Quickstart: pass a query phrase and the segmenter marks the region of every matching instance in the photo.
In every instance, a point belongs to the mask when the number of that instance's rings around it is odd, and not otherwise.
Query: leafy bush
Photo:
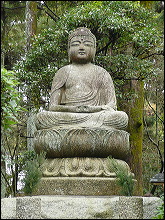
[[[11,125],[16,124],[18,120],[17,118],[19,111],[26,110],[20,106],[21,98],[17,88],[19,82],[16,76],[15,72],[6,70],[5,68],[1,68],[1,108],[2,126],[5,130],[9,130],[11,129]]]
[[[157,207],[156,216],[155,216],[151,219],[164,219],[164,195],[160,197],[162,200],[162,204],[161,205]]]
[[[115,159],[108,157],[109,159],[110,164],[112,164],[115,172],[116,174],[117,179],[117,183],[121,188],[121,194],[125,196],[132,196],[133,194],[134,187],[134,183],[133,176],[130,174],[129,174],[127,169],[120,164],[115,161]]]
[[[34,158],[26,162],[24,166],[25,173],[25,177],[22,181],[24,185],[23,192],[24,190],[25,195],[31,195],[34,190],[36,187],[38,183],[42,176],[42,174],[41,167],[45,159],[45,154],[44,152],[39,154],[36,154],[35,152],[31,154]]]

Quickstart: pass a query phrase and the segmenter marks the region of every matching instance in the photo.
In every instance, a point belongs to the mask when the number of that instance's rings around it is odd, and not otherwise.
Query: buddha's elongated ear
[[[96,51],[96,47],[95,47],[93,55],[92,62],[95,63],[95,59]]]
[[[70,54],[70,49],[68,47],[68,62],[71,63]]]

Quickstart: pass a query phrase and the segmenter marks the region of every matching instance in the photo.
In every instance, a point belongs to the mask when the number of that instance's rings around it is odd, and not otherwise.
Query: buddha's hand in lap
[[[60,105],[51,105],[49,109],[49,111],[60,112],[76,112],[76,106],[72,106]]]
[[[114,111],[115,111],[113,108],[108,105],[102,105],[101,108],[101,110]]]
[[[60,112],[68,112],[83,113],[89,113],[98,112],[102,110],[102,107],[100,106],[90,106],[86,105],[88,106],[84,105],[76,106],[58,105],[52,105],[49,109],[49,111]]]
[[[80,105],[82,106],[76,106],[76,112],[83,113],[91,113],[98,112],[102,110],[101,106],[86,106]]]
[[[83,113],[91,113],[98,112],[103,110],[112,111],[116,111],[113,108],[108,105],[96,106],[82,105],[78,106],[74,106],[60,105],[52,105],[49,109],[49,111],[60,112],[68,112]]]

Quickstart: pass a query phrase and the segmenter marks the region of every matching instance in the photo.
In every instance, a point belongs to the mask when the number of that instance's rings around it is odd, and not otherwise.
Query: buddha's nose
[[[85,48],[83,44],[80,44],[79,47],[80,50],[84,50]]]

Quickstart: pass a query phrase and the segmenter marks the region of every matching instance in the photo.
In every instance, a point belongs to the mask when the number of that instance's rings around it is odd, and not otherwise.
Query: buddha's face
[[[76,36],[71,39],[70,44],[69,53],[70,61],[72,61],[72,63],[87,63],[91,62],[94,58],[96,50],[95,46],[94,45],[94,41],[92,37],[88,36]]]

